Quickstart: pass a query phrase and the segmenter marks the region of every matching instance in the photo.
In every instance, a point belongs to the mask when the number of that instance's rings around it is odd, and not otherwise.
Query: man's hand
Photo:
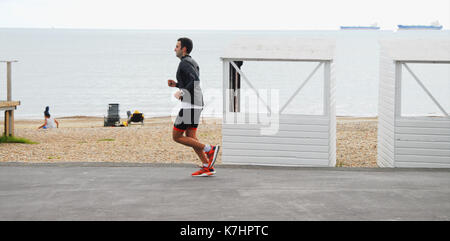
[[[176,82],[173,80],[169,79],[168,82],[168,86],[171,87],[176,87],[177,82]]]
[[[179,91],[175,92],[174,97],[179,100],[181,98],[182,94],[181,90],[177,90]]]

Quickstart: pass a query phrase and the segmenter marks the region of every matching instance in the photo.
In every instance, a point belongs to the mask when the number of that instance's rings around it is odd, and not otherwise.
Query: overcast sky
[[[383,29],[395,31],[397,24],[417,24],[426,25],[437,20],[443,25],[445,29],[450,29],[450,0],[308,0],[304,1],[278,0],[174,0],[167,1],[133,0],[0,0],[0,27],[41,28],[95,28],[118,29],[193,29],[272,30],[331,30],[339,29],[339,25],[369,25],[376,22]]]

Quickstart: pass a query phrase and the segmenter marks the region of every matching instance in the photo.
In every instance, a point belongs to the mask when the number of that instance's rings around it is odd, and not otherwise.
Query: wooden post
[[[10,136],[14,136],[14,110],[11,110],[9,111],[10,115],[10,123],[9,128],[10,126],[10,130],[9,132]]]
[[[9,123],[10,123],[9,119],[9,115],[8,111],[5,111],[5,125],[4,123],[5,127],[4,125],[5,129],[5,136],[9,136],[10,135],[9,131],[10,133],[10,127]]]
[[[5,110],[4,121],[4,131],[3,135],[6,136],[7,128],[7,113]]]
[[[11,86],[11,62],[8,61],[7,64],[7,101],[11,101],[12,100],[11,93],[12,95]]]
[[[4,132],[5,136],[13,136],[14,134],[14,110],[6,110],[5,113]],[[12,84],[11,77],[12,73],[11,68],[11,63],[13,62],[17,62],[16,60],[12,60],[10,61],[0,61],[1,62],[6,62],[7,66],[7,98],[6,103],[11,102],[12,102]]]

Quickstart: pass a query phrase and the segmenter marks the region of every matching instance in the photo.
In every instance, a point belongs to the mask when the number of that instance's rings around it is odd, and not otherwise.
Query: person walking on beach
[[[168,87],[178,87],[180,89],[174,94],[175,98],[181,101],[181,108],[175,121],[173,126],[172,137],[175,142],[192,147],[202,162],[202,167],[197,171],[191,174],[193,176],[211,176],[215,174],[214,166],[220,146],[200,143],[196,136],[196,132],[198,127],[201,113],[204,105],[202,91],[200,87],[199,71],[199,67],[195,60],[189,55],[193,48],[193,43],[191,39],[187,38],[179,38],[176,43],[175,52],[180,61],[176,75],[178,82],[168,79]]]
[[[44,112],[44,116],[45,120],[44,124],[38,127],[38,129],[42,129],[40,128],[46,129],[55,128],[59,128],[59,123],[56,119],[52,118],[49,112],[49,106],[47,106]]]

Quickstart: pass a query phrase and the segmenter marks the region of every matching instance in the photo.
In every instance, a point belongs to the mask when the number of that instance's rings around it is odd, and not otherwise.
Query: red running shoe
[[[214,173],[212,173],[208,167],[202,167],[201,169],[193,173],[192,174],[193,177],[210,176],[214,175]]]
[[[213,174],[217,173],[216,172],[214,168],[212,167],[208,169],[210,170],[209,171]],[[201,165],[197,165],[199,168],[203,168],[203,166]]]
[[[209,152],[205,152],[205,153],[207,156],[209,163],[209,168],[213,168],[214,165],[220,148],[220,146],[218,145],[214,146],[211,146],[211,150]]]

